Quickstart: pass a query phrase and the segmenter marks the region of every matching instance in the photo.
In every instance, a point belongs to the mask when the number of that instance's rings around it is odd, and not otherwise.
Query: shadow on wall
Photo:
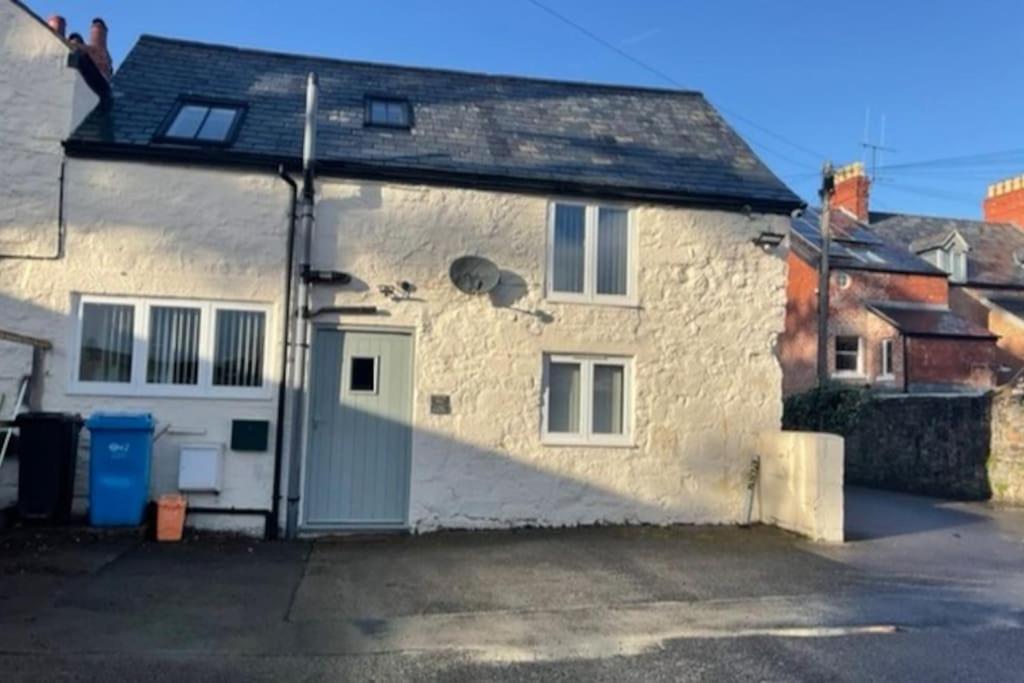
[[[407,426],[386,416],[340,403],[333,406],[334,417],[319,417],[320,428],[332,430],[319,441],[332,445],[310,450],[305,468],[303,502],[306,519],[321,525],[371,518],[386,519],[396,512],[394,495],[401,496],[406,484],[400,454],[405,447],[411,448],[409,523],[421,532],[442,528],[494,528],[596,524],[736,523],[742,519],[747,470],[739,437],[714,433],[674,449],[549,447],[539,443],[539,416],[533,424],[499,423],[501,415],[461,414],[457,402],[451,416],[422,416],[420,420],[437,424],[448,419],[464,433],[480,434],[481,443],[474,443],[433,428]],[[523,445],[514,447],[502,446],[510,441]]]

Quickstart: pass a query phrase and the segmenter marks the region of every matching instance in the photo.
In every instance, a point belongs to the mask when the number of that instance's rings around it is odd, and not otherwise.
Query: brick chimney
[[[989,185],[983,205],[983,216],[985,221],[994,222],[1011,222],[1024,229],[1024,174],[1016,177],[1008,179]]]
[[[92,60],[103,75],[109,80],[112,76],[113,72],[111,58],[107,46],[107,38],[108,30],[104,21],[100,18],[94,18],[91,25],[88,44],[85,49]]]
[[[836,208],[842,208],[853,214],[862,222],[867,222],[869,215],[869,199],[870,179],[865,175],[863,162],[856,162],[839,168],[834,171],[834,192],[831,205]]]
[[[59,15],[52,15],[47,19],[47,23],[54,32],[62,38],[65,38],[66,28],[66,22],[65,18]]]

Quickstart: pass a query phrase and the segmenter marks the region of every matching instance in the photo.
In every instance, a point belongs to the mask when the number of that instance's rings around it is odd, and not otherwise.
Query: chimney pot
[[[839,168],[834,173],[835,186],[832,201],[833,207],[844,209],[854,215],[860,222],[867,222],[869,218],[869,202],[870,180],[865,173],[863,162],[856,162]]]
[[[107,46],[108,29],[104,21],[100,18],[94,18],[90,28],[89,43],[86,49],[87,53],[100,71],[108,80],[112,77],[113,71],[111,58]]]
[[[100,18],[94,18],[91,25],[89,44],[94,47],[103,47],[105,50],[107,46],[107,34],[108,30],[104,21]]]
[[[66,21],[64,17],[59,15],[52,15],[47,19],[47,23],[54,32],[62,38],[65,36],[66,28]]]

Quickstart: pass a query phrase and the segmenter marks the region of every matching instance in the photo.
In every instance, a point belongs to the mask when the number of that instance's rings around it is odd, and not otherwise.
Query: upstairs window
[[[561,203],[552,205],[548,244],[548,296],[553,300],[606,303],[631,304],[635,300],[633,238],[629,212],[624,208]]]
[[[369,126],[375,126],[407,129],[412,127],[412,114],[410,102],[401,99],[375,96],[367,96],[365,106],[365,124]]]
[[[967,282],[967,253],[961,249],[955,248],[939,248],[925,253],[924,257],[939,268],[948,274],[951,281],[959,283]]]
[[[226,145],[231,143],[237,133],[244,110],[242,105],[222,102],[182,100],[178,102],[158,138],[167,141],[200,144]]]

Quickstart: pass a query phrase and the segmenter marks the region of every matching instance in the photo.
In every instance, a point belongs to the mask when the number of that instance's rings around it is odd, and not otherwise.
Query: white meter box
[[[215,492],[219,493],[222,487],[224,461],[222,444],[184,444],[180,449],[178,489],[184,492],[190,491],[197,492]]]

